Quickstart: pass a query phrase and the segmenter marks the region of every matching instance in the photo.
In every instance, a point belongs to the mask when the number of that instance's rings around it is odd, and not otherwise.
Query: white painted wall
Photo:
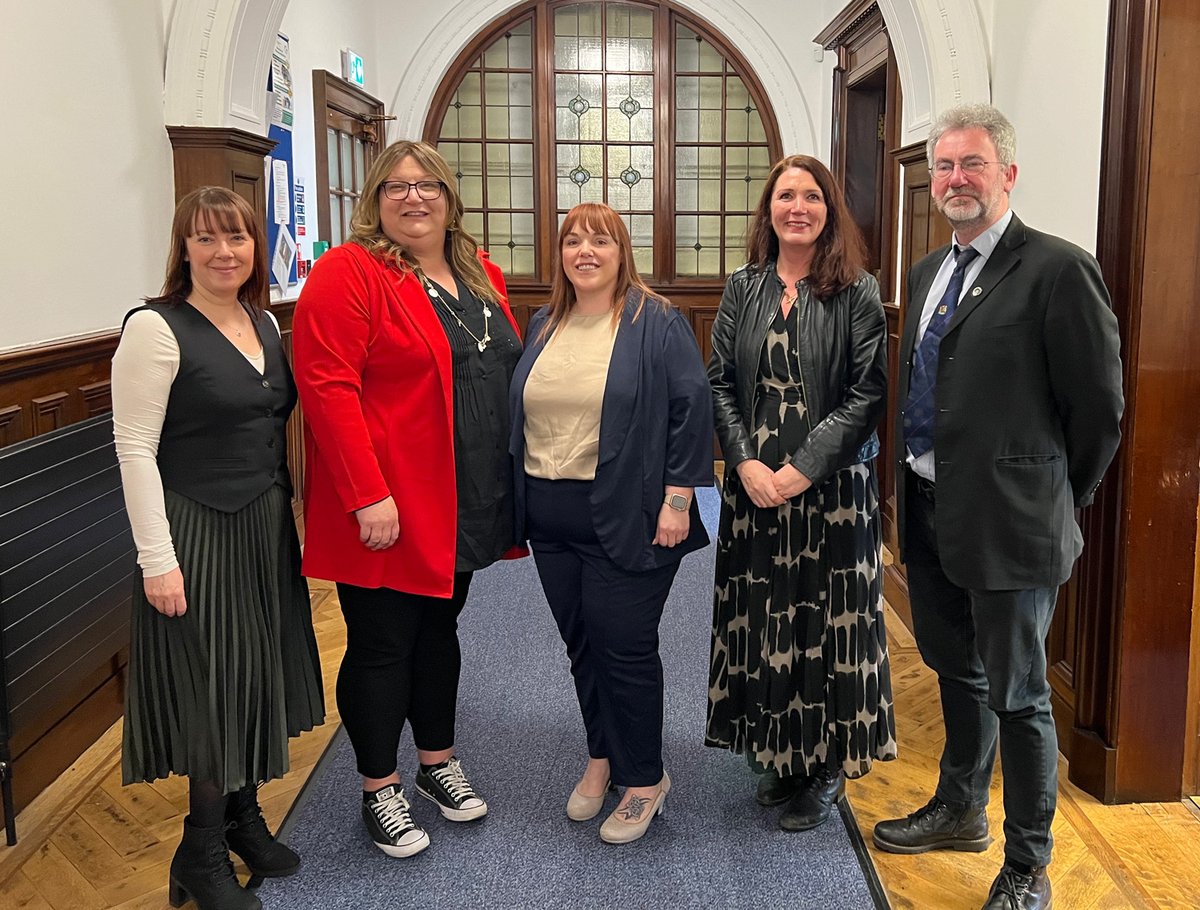
[[[0,80],[10,93],[30,85],[30,99],[8,113],[4,141],[0,143],[0,198],[4,198],[0,246],[0,351],[113,328],[142,297],[161,288],[172,205],[172,157],[162,115],[165,8],[164,0],[108,0],[65,7],[59,4],[6,3],[0,37]]]
[[[24,84],[29,73],[38,72],[19,130],[10,132],[0,147],[0,185],[6,203],[0,245],[0,351],[114,328],[128,309],[160,287],[173,198],[171,150],[163,125],[164,70],[170,22],[199,0],[97,0],[74,5],[64,21],[61,8],[32,3],[8,4],[0,41],[0,74],[8,85]],[[984,47],[991,69],[992,100],[1012,118],[1018,129],[1020,174],[1013,204],[1031,225],[1060,234],[1091,250],[1095,240],[1107,10],[1099,0],[958,0],[957,14],[979,30],[969,43]],[[340,48],[351,46],[367,59],[367,89],[400,118],[388,138],[419,134],[433,93],[448,66],[477,30],[516,4],[506,0],[395,4],[386,0],[289,0],[281,28],[290,37],[296,89],[294,155],[297,177],[312,192],[315,185],[311,74],[314,67],[340,72]],[[843,7],[841,0],[679,0],[737,44],[763,81],[780,121],[785,151],[829,156],[832,54],[815,63],[811,38]],[[881,6],[913,27],[944,0],[881,0]],[[930,55],[946,35],[912,38],[918,54]],[[315,198],[310,195],[310,225],[315,231]],[[44,66],[46,49],[53,51],[53,66]],[[308,257],[314,233],[300,249]]]
[[[1015,210],[1028,225],[1064,237],[1092,252],[1096,244],[1108,14],[1108,4],[1092,0],[1006,0],[994,4],[991,22],[992,102],[1010,118],[1017,131],[1018,180],[1011,198]]]
[[[340,0],[336,4],[317,0],[291,0],[284,15],[280,31],[289,38],[294,97],[293,158],[294,180],[303,184],[306,190],[307,235],[298,239],[298,257],[310,260],[313,241],[320,239],[317,229],[316,167],[316,142],[312,89],[312,71],[325,70],[341,76],[341,50],[348,47],[363,56],[365,61],[365,91],[383,100],[384,94],[381,78],[381,47],[387,46],[379,41],[378,19],[391,17],[388,10],[375,0]],[[284,293],[272,286],[272,299],[295,298],[303,284],[302,280]]]

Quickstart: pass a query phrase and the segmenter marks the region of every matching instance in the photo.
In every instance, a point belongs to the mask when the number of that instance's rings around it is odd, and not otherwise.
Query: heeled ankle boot
[[[233,870],[222,826],[204,828],[193,826],[189,817],[184,820],[183,837],[170,865],[169,888],[169,900],[172,907],[179,908],[189,900],[194,900],[199,910],[261,910],[262,905],[258,897],[240,886]]]
[[[230,795],[226,810],[226,837],[229,849],[243,860],[255,876],[274,878],[289,876],[297,871],[300,865],[300,857],[292,850],[275,839],[267,827],[257,800],[256,787],[246,787]]]

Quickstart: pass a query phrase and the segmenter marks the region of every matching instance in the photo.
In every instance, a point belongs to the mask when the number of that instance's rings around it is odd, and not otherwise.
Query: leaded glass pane
[[[719,73],[724,71],[724,58],[709,42],[702,40],[698,42],[698,62],[697,71]]]
[[[330,194],[330,207],[331,245],[336,246],[340,245],[343,241],[343,235],[341,221],[341,216],[340,197],[335,194]]]
[[[644,276],[652,274],[653,270],[654,250],[654,233],[653,229],[654,219],[652,215],[644,215],[634,214],[624,216],[631,235],[631,245],[638,270]]]
[[[675,187],[676,209],[680,211],[695,211],[698,204],[698,149],[694,147],[681,146],[676,148],[675,157]]]
[[[745,262],[745,237],[749,222],[749,216],[732,215],[725,217],[724,232],[725,254],[724,268],[726,273],[731,272],[740,266]]]
[[[337,131],[328,127],[327,132],[327,175],[330,190],[340,187],[340,169],[338,153]]]
[[[699,229],[697,216],[676,215],[676,271],[679,276],[688,277],[695,277],[698,273]]]
[[[609,146],[608,151],[608,204],[618,211],[628,211],[633,210],[652,211],[654,204],[654,184],[653,177],[654,151],[652,146]]]
[[[699,125],[698,129],[699,141],[706,142],[720,142],[722,138],[722,118],[720,110],[700,110],[699,115]]]
[[[343,224],[348,235],[350,233],[352,216],[355,200],[353,197],[345,196],[341,199],[343,215]]]
[[[700,40],[694,32],[683,25],[678,25],[676,32],[676,72],[696,72],[699,68],[699,44]]]
[[[354,155],[355,169],[354,190],[357,195],[361,195],[365,173],[365,143],[359,139],[354,142]]]
[[[341,179],[337,186],[344,189],[349,189],[353,187],[352,159],[352,140],[350,134],[338,131],[338,137],[339,147],[338,152],[341,168]]]
[[[482,244],[484,239],[484,216],[482,212],[473,212],[469,211],[464,213],[463,218],[463,228],[476,239],[476,241]]]
[[[581,202],[603,202],[604,162],[604,147],[600,145],[580,145],[564,143],[557,146],[557,156],[558,207],[568,209]]]
[[[607,103],[608,141],[653,141],[653,79],[649,76],[612,75],[607,77]]]
[[[490,46],[484,54],[484,65],[489,68],[529,68],[532,64],[531,43],[532,21],[526,20],[507,32]]]

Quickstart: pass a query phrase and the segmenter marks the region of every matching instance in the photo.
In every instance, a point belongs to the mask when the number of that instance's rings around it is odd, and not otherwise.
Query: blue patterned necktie
[[[967,269],[979,252],[969,247],[960,249],[956,245],[954,252],[956,258],[955,265],[949,284],[937,305],[914,355],[911,372],[909,394],[906,402],[903,426],[906,446],[915,457],[919,457],[932,449],[936,418],[936,406],[935,397],[939,350],[942,337],[956,309],[962,290]]]

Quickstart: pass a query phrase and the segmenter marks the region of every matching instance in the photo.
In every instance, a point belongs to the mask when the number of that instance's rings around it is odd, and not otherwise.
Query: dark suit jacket
[[[967,589],[1002,590],[1057,586],[1066,580],[1083,544],[1073,510],[1088,505],[1118,446],[1123,402],[1118,327],[1096,260],[1066,240],[1028,228],[1015,215],[977,279],[966,291],[941,341],[936,395],[938,412],[935,436],[937,541],[942,568],[952,583]],[[948,248],[944,246],[916,264],[909,275],[907,312],[900,347],[900,379],[894,437],[896,441],[898,525],[902,559],[905,555],[906,496],[903,415],[918,323],[930,287]]]
[[[652,545],[666,485],[704,487],[713,485],[713,420],[711,392],[695,336],[680,312],[648,300],[636,322],[633,318],[638,296],[631,291],[615,338],[602,404],[598,465],[590,496],[594,527],[607,556],[626,571],[645,571],[666,565],[710,542],[693,496],[688,537],[673,549]],[[533,315],[526,331],[527,346],[513,376],[510,392],[512,423],[510,450],[514,460],[514,499],[518,542],[525,541],[524,388],[532,366],[546,345],[538,339],[547,314],[544,308]]]

